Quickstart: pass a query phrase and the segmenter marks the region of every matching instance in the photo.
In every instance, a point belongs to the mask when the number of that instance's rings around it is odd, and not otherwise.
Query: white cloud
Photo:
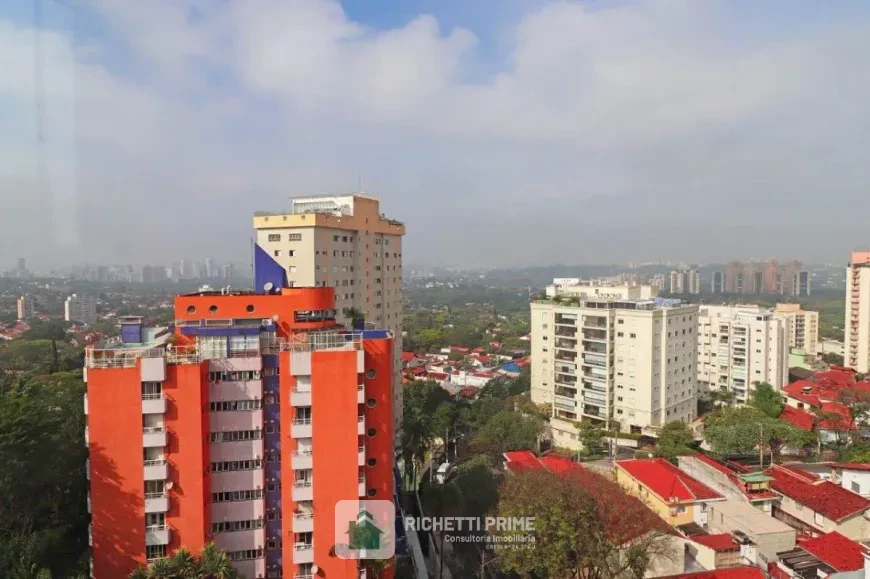
[[[833,219],[833,203],[823,213],[798,210],[820,190],[841,203],[850,203],[867,179],[866,101],[870,93],[868,23],[859,19],[841,28],[740,42],[720,22],[732,5],[678,0],[656,0],[591,7],[585,2],[553,2],[523,17],[513,29],[508,56],[489,77],[471,77],[480,42],[473,30],[442,28],[435,17],[421,14],[401,27],[382,31],[349,19],[335,0],[301,0],[248,2],[92,0],[110,35],[73,40],[59,32],[45,33],[47,72],[60,67],[76,49],[75,82],[57,88],[56,102],[74,95],[84,253],[98,260],[120,256],[107,239],[130,232],[130,219],[147,222],[148,237],[128,244],[163,261],[186,251],[165,239],[194,216],[221,226],[197,228],[196,250],[243,257],[249,212],[281,204],[288,194],[353,189],[359,177],[385,199],[386,210],[409,221],[408,256],[422,260],[468,263],[484,259],[494,263],[602,260],[653,257],[656,243],[670,251],[685,245],[685,259],[730,258],[729,250],[713,243],[681,243],[679,230],[702,223],[710,228],[763,222],[752,207],[766,196],[782,200],[770,208],[785,222],[801,228],[814,219]],[[0,106],[21,113],[32,108],[31,32],[0,21],[0,45],[11,47],[0,83]],[[815,250],[831,258],[855,242],[843,232],[822,246],[806,241],[795,252]],[[597,252],[577,248],[599,240],[608,227],[630,230]],[[0,137],[0,151],[13,151],[28,123]],[[0,194],[24,206],[29,201],[7,186]],[[674,209],[651,216],[649,198]],[[28,241],[28,230],[9,234],[13,245]],[[0,170],[20,184],[28,172]],[[0,260],[21,251],[0,249]]]

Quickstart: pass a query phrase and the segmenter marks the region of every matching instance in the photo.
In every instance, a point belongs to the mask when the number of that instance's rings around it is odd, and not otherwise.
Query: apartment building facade
[[[65,321],[70,322],[76,322],[91,325],[96,322],[96,297],[85,294],[73,294],[65,300],[64,311]]]
[[[401,375],[402,328],[402,238],[406,231],[403,223],[386,217],[381,211],[379,199],[361,194],[339,196],[314,196],[291,198],[289,212],[257,213],[253,218],[257,244],[286,270],[289,287],[334,287],[338,322],[351,325],[351,309],[363,315],[366,321],[394,332],[394,388],[395,432],[398,437],[402,420]]]
[[[669,292],[672,294],[700,294],[701,289],[700,274],[697,269],[678,269],[670,272],[669,281]]]
[[[776,260],[769,260],[764,262],[751,262],[747,263],[736,261],[729,262],[726,267],[725,278],[725,290],[730,293],[751,294],[780,294],[790,296],[805,296],[811,294],[811,277],[808,271],[804,270],[801,262],[796,261],[780,262]]]
[[[334,287],[277,289],[266,295],[247,292],[204,292],[176,297],[174,327],[144,328],[140,319],[122,320],[122,338],[87,350],[85,366],[90,528],[92,577],[126,577],[135,567],[166,556],[182,546],[196,552],[210,541],[229,553],[235,568],[247,578],[310,577],[317,572],[330,577],[358,577],[357,561],[335,558],[335,504],[341,500],[376,499],[394,501],[392,422],[392,334],[384,330],[348,331],[335,324]]]
[[[766,382],[778,390],[788,383],[788,337],[790,333],[790,319],[776,317],[773,311],[763,309],[758,306],[702,306],[700,310],[697,338],[697,377],[700,390],[726,390],[734,393],[736,401],[743,403],[747,401],[752,387],[757,382]]]
[[[694,332],[697,321],[698,305],[683,305],[677,300],[628,298],[636,291],[631,287],[609,289],[610,295],[594,294],[531,303],[532,353],[532,378],[531,397],[535,403],[552,405],[554,419],[599,421],[610,427],[639,432],[645,428],[657,428],[675,419],[689,422],[696,417],[696,373],[697,343]]]
[[[853,252],[847,268],[846,277],[845,346],[845,364],[861,373],[870,372],[870,252]]]
[[[814,311],[802,310],[800,304],[776,304],[774,310],[775,317],[789,319],[789,333],[788,342],[790,348],[799,348],[805,350],[810,356],[817,356],[819,348],[819,312]]]

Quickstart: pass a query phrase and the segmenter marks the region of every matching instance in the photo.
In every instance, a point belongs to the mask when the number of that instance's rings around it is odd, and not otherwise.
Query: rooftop
[[[863,554],[867,552],[867,548],[837,532],[829,533],[806,541],[800,547],[837,571],[842,572],[855,571],[864,568],[864,559]]]
[[[732,535],[728,533],[720,534],[705,534],[689,536],[689,540],[709,548],[715,551],[724,551],[739,550],[740,546],[734,539]]]
[[[765,575],[759,567],[742,566],[740,567],[734,567],[674,575],[661,578],[659,579],[765,579]]]
[[[789,497],[798,503],[813,510],[827,518],[837,522],[870,509],[870,500],[843,488],[833,482],[820,480],[818,476],[808,472],[777,465],[764,472],[773,477],[772,487],[776,492]]]
[[[685,473],[663,458],[653,458],[651,459],[633,459],[617,461],[616,466],[643,485],[664,502],[692,502],[702,500],[724,499],[722,495]]]

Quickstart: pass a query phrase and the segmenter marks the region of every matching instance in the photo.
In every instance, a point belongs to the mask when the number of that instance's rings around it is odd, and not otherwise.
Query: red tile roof
[[[808,431],[812,431],[814,423],[815,417],[811,414],[801,409],[796,408],[789,405],[784,406],[779,418],[790,423],[794,426],[802,430]]]
[[[864,568],[863,555],[867,550],[863,545],[851,540],[837,532],[830,533],[817,537],[803,543],[800,547],[839,572],[857,571]]]
[[[673,497],[680,502],[692,502],[698,500],[721,499],[723,496],[690,476],[663,458],[653,458],[651,459],[633,459],[617,461],[616,466],[646,487],[663,501],[670,502]]]
[[[798,503],[836,522],[870,509],[870,500],[828,481],[817,480],[811,473],[778,465],[766,470],[765,474],[773,477],[772,487],[779,493],[791,498]]]
[[[689,540],[714,550],[715,551],[722,551],[739,550],[740,546],[734,539],[732,535],[727,533],[717,534],[697,535],[689,536]]]
[[[659,579],[765,579],[765,575],[759,567],[742,566],[736,567],[724,568],[706,571],[668,576]]]
[[[833,402],[821,401],[821,411],[829,415],[830,419],[819,420],[819,428],[825,430],[854,430],[855,426],[849,408],[841,403],[837,402]]]
[[[449,374],[442,372],[438,372],[428,371],[427,377],[437,381],[443,381],[449,378]]]
[[[615,483],[569,459],[553,455],[536,457],[531,451],[505,452],[506,467],[515,474],[523,471],[543,469],[570,478],[594,498],[598,504],[606,505],[607,510],[599,514],[604,527],[614,542],[621,544],[655,530],[662,533],[675,534],[674,529],[637,498],[628,494]]]
[[[401,357],[402,355],[402,360],[406,362],[409,361],[414,360],[412,359],[416,358],[416,354],[412,352],[402,352]]]

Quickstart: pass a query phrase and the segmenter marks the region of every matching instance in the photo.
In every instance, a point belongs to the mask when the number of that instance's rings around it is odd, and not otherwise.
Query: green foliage
[[[178,549],[168,558],[155,560],[146,567],[141,567],[135,570],[129,575],[129,579],[239,579],[240,575],[233,569],[231,560],[227,554],[216,547],[213,542],[206,545],[197,557],[185,548]]]
[[[85,473],[86,450],[84,444],[83,385],[80,371],[39,376],[5,374],[0,382],[0,468],[0,542],[0,577],[39,577],[47,572],[53,577],[72,577],[87,571],[86,557],[88,516],[86,509],[87,483]]]
[[[694,446],[694,439],[691,430],[687,425],[680,421],[672,421],[664,425],[660,432],[655,451],[655,456],[659,457],[663,457],[672,462],[676,463],[677,456],[693,454],[697,452]]]
[[[840,462],[853,463],[870,463],[870,443],[866,442],[857,442],[850,445],[843,447],[840,452],[839,457]]]
[[[453,482],[458,486],[463,498],[463,515],[479,517],[489,513],[496,505],[498,498],[498,488],[499,478],[494,473],[494,462],[492,458],[486,455],[477,455],[458,466]]]
[[[66,330],[71,324],[55,320],[44,321],[40,320],[34,320],[30,325],[30,329],[21,336],[24,340],[54,340],[63,341],[66,337]]]
[[[759,410],[771,418],[778,418],[783,410],[783,404],[781,396],[769,383],[763,382],[756,382],[750,393],[749,405]]]
[[[578,429],[578,437],[585,449],[590,450],[590,451],[599,447],[603,437],[603,432],[590,422],[588,421],[582,421],[577,425]]]
[[[744,407],[726,407],[711,415],[706,422],[704,434],[706,440],[717,454],[742,454],[755,452],[759,444],[770,451],[773,457],[777,459],[783,446],[802,448],[813,442],[813,435],[797,428],[786,422],[770,417],[753,406]]]
[[[504,410],[491,417],[479,431],[474,443],[478,448],[498,458],[505,452],[519,450],[537,450],[539,438],[544,430],[545,423],[539,418],[521,415],[509,410]]]

